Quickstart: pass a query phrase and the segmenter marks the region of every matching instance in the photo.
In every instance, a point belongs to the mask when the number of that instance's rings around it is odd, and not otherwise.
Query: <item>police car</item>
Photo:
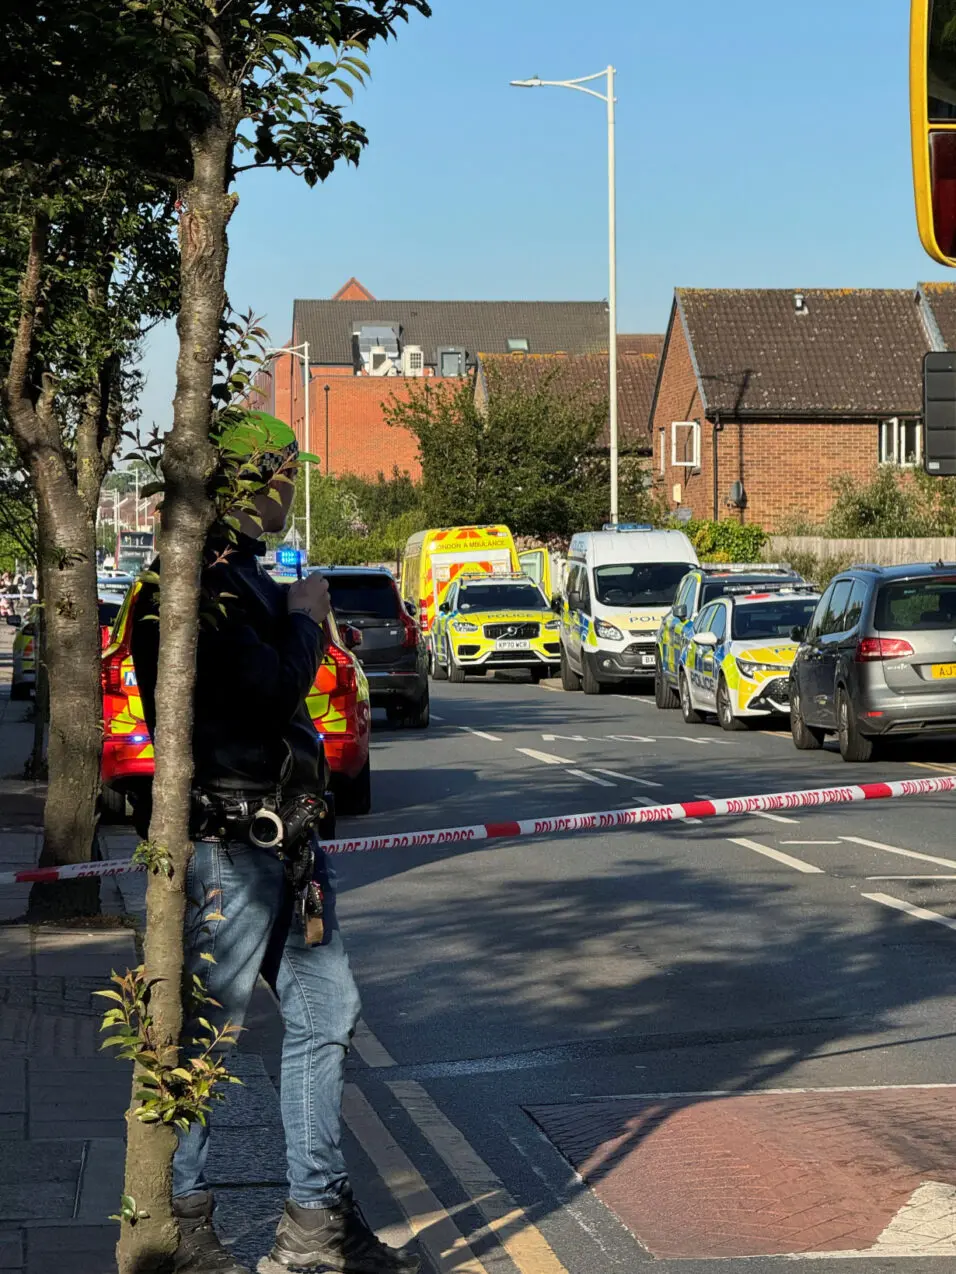
[[[658,631],[654,672],[656,706],[661,709],[677,708],[679,704],[679,674],[683,655],[693,635],[697,616],[703,606],[732,589],[737,592],[755,591],[766,583],[769,587],[802,585],[803,578],[786,563],[722,563],[699,566],[688,572],[679,583],[673,605],[664,618]]]
[[[559,663],[559,624],[538,585],[523,574],[465,574],[456,577],[438,608],[438,615],[431,633],[433,679],[462,683],[469,672],[481,673],[494,668],[528,668],[533,681],[538,681],[556,671]]]
[[[683,718],[689,724],[700,722],[706,714],[715,714],[722,728],[729,731],[746,729],[751,720],[789,713],[789,673],[800,643],[792,636],[794,628],[806,629],[820,596],[807,585],[789,585],[753,592],[748,585],[728,586],[725,595],[705,605],[696,618],[695,631],[682,652],[678,677],[680,702]]]

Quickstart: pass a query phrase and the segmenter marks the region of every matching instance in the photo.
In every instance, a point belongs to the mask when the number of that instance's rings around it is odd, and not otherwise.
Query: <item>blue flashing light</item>
[[[304,562],[304,553],[300,550],[292,547],[284,546],[280,546],[276,551],[276,564],[281,567],[294,569]]]
[[[651,531],[655,528],[650,524],[622,523],[606,523],[603,527],[604,531],[632,532],[633,531]]]

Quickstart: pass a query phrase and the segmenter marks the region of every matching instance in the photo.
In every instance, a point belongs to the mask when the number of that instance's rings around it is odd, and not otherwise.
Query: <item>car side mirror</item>
[[[575,590],[568,591],[567,598],[568,604],[571,609],[576,610],[581,608],[581,594]]]
[[[792,641],[801,643],[805,640],[807,629],[803,626],[795,626],[791,628],[790,636]]]
[[[558,593],[552,597],[550,605],[551,609],[554,613],[561,613],[563,609],[563,598]]]
[[[710,632],[694,634],[693,640],[698,646],[712,648],[716,647],[718,643],[718,638],[714,633]]]
[[[673,616],[679,620],[686,620],[688,612],[686,604],[681,603],[673,606],[672,611]]]
[[[18,628],[22,626],[22,617],[17,614],[11,614],[6,617],[7,626]]]
[[[346,646],[349,650],[354,650],[361,646],[363,638],[362,632],[358,628],[349,625],[344,627],[342,631],[343,640]]]
[[[414,602],[406,600],[403,603],[405,610],[410,617],[417,620],[418,617],[417,608]]]
[[[440,604],[438,609],[441,614],[446,614],[451,612],[451,606],[449,602],[445,601]]]

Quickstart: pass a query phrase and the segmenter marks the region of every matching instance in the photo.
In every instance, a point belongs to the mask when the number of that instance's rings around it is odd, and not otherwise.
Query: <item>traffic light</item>
[[[924,468],[933,476],[956,476],[956,352],[927,352],[923,362],[923,376]]]
[[[915,196],[919,233],[924,249],[935,261],[956,268],[956,0],[911,0],[910,84],[911,92],[911,126]]]

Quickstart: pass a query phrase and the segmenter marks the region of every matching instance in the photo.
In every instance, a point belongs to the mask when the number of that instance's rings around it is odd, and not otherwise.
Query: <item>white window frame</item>
[[[673,421],[671,427],[671,466],[693,469],[700,469],[701,443],[701,429],[699,421]],[[678,442],[680,430],[691,430],[691,459],[678,459]]]
[[[918,421],[895,417],[882,422],[879,427],[879,464],[884,465],[892,465],[904,468],[917,468],[922,464],[923,454],[923,425]],[[915,431],[916,441],[915,458],[910,460],[902,459],[906,453],[906,431],[912,427]]]

